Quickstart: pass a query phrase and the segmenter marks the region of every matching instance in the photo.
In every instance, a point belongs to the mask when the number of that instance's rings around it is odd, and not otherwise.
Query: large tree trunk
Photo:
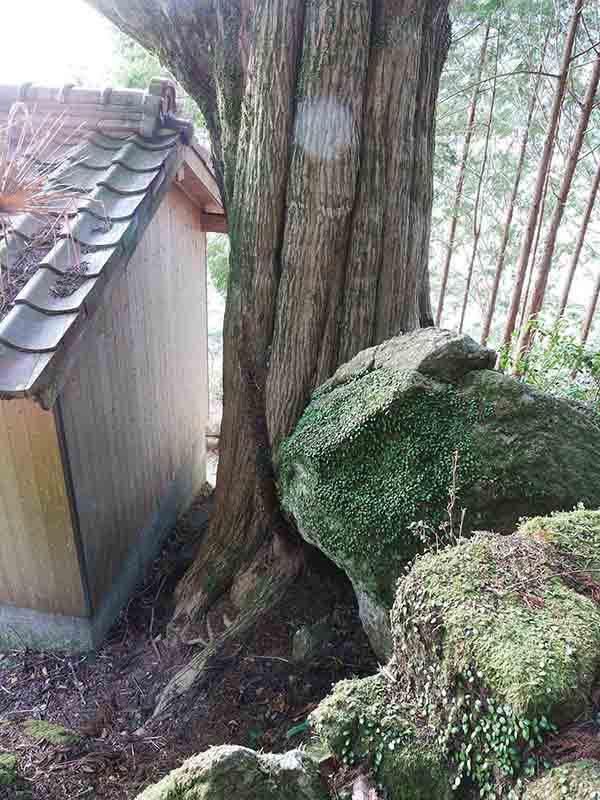
[[[192,0],[188,2],[144,0],[89,0],[126,32],[160,55],[205,113],[231,231],[231,260],[224,335],[224,404],[214,517],[196,561],[180,583],[173,627],[182,637],[209,643],[168,686],[159,710],[192,684],[226,632],[241,630],[261,608],[271,605],[302,566],[301,543],[280,514],[276,493],[276,455],[279,444],[292,430],[312,392],[344,359],[396,333],[430,323],[428,256],[432,194],[434,114],[439,80],[449,41],[448,0]]]

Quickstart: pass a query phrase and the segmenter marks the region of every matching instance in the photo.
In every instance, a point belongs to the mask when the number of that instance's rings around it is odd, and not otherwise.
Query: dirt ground
[[[371,674],[377,667],[361,627],[349,584],[323,562],[315,559],[307,575],[296,583],[280,606],[267,615],[245,640],[233,642],[213,665],[214,675],[208,687],[194,697],[185,716],[179,713],[155,725],[150,719],[157,693],[194,649],[176,650],[165,643],[165,628],[173,607],[173,588],[192,559],[210,511],[211,499],[202,495],[176,525],[144,585],[139,588],[99,652],[87,654],[17,652],[0,654],[0,752],[18,755],[18,784],[0,788],[1,800],[77,800],[128,800],[193,754],[215,744],[237,744],[275,752],[299,745],[306,737],[306,730],[295,731],[336,681],[348,676]],[[302,625],[326,618],[331,626],[332,638],[315,659],[299,664],[291,659],[293,633]],[[74,745],[36,743],[24,733],[24,721],[37,718],[66,727],[81,738]]]

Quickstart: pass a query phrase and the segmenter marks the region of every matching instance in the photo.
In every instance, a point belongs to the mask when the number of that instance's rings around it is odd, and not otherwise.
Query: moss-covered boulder
[[[405,579],[401,582],[391,616],[395,653],[389,667],[400,689],[438,730],[438,741],[455,765],[457,786],[465,779],[495,797],[505,797],[537,768],[536,750],[548,734],[592,709],[592,697],[600,667],[600,576],[589,569],[600,560],[600,511],[580,511],[529,521],[514,535],[479,534],[439,553],[420,556]]]
[[[17,756],[9,753],[0,754],[0,787],[5,787],[14,785],[17,781],[17,769],[18,761]]]
[[[523,796],[523,800],[600,800],[600,762],[588,759],[583,759],[551,769],[547,774],[528,785]]]
[[[336,685],[331,695],[326,698],[311,715],[310,720],[313,731],[341,763],[352,766],[365,762],[371,764],[377,781],[384,787],[389,800],[451,800],[452,773],[447,766],[444,753],[437,743],[435,731],[413,706],[400,702],[394,689],[381,674],[371,678],[342,681]]]
[[[283,507],[294,519],[303,537],[320,549],[350,576],[359,599],[361,617],[374,647],[382,659],[390,654],[389,616],[398,577],[415,554],[440,541],[447,541],[460,527],[460,509],[465,508],[463,532],[484,529],[510,532],[521,516],[572,508],[579,500],[590,506],[600,506],[600,420],[581,407],[542,393],[492,369],[494,354],[478,346],[471,338],[436,329],[427,329],[401,336],[358,354],[315,393],[292,435],[282,445],[278,454],[279,486]],[[451,525],[447,509],[450,490],[457,495]]]
[[[138,800],[233,800],[323,800],[327,800],[328,795],[325,789],[316,763],[304,752],[296,750],[281,755],[261,754],[243,747],[229,746],[212,747],[205,752],[189,759],[179,768],[173,771],[158,783],[148,788],[138,796]]]

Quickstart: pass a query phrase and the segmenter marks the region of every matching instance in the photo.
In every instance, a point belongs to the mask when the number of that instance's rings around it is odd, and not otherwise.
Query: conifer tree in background
[[[490,30],[490,22],[486,24],[484,37],[480,52],[479,65],[472,98],[467,119],[467,125],[464,138],[464,144],[458,177],[452,217],[450,223],[446,256],[442,270],[441,284],[436,315],[436,323],[439,327],[441,323],[450,268],[464,188],[465,174],[469,157],[470,146],[474,131],[478,102],[481,90],[481,80],[486,60]]]

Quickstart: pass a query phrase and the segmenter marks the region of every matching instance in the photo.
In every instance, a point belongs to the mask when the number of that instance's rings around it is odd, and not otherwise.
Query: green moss
[[[17,768],[18,760],[15,755],[6,753],[0,755],[0,787],[5,786],[10,786],[15,784],[17,779]]]
[[[552,552],[532,537],[518,534],[509,537],[481,534],[439,554],[420,557],[400,587],[392,615],[395,662],[399,677],[411,688],[417,703],[440,726],[440,745],[446,748],[457,766],[457,785],[467,776],[479,785],[482,797],[509,797],[518,780],[534,774],[538,767],[535,750],[554,726],[568,722],[590,706],[591,692],[600,663],[600,611],[592,601],[567,587],[556,574]]]
[[[157,784],[148,788],[138,796],[138,800],[233,800],[317,800],[327,800],[327,794],[323,786],[317,765],[309,756],[298,750],[280,755],[260,754],[246,748],[229,746],[212,747],[205,752],[189,759],[179,768],[173,771]]]
[[[523,800],[600,800],[600,762],[588,759],[570,763],[551,769],[547,774],[528,785],[523,796]]]
[[[80,741],[80,737],[76,734],[59,725],[50,723],[43,720],[30,719],[23,722],[23,729],[25,734],[39,743],[45,743],[58,746],[67,746],[75,744]]]
[[[453,452],[459,450],[459,482],[466,485],[475,481],[477,470],[470,432],[481,411],[475,402],[465,403],[454,387],[435,383],[414,372],[400,372],[384,368],[365,374],[331,391],[317,392],[291,437],[282,444],[279,453],[279,482],[284,507],[290,514],[300,514],[303,532],[318,531],[319,546],[337,562],[356,562],[361,573],[361,585],[375,596],[384,598],[391,606],[395,581],[403,566],[420,548],[420,542],[409,526],[420,518],[435,529],[444,516],[452,474]],[[304,468],[309,485],[297,479]],[[303,502],[302,494],[308,488],[311,501]],[[368,577],[362,573],[367,563],[371,569]]]
[[[336,757],[350,767],[371,758],[376,778],[391,800],[444,800],[451,797],[451,774],[445,763],[443,751],[436,743],[434,733],[408,705],[399,702],[381,674],[367,679],[342,681],[335,686],[333,691],[311,715],[311,723],[316,734]]]
[[[561,555],[568,556],[582,568],[598,569],[600,558],[600,510],[590,510],[580,507],[570,512],[558,512],[545,517],[535,517],[527,520],[520,525],[518,531],[524,535],[530,535],[549,543],[559,551]]]

